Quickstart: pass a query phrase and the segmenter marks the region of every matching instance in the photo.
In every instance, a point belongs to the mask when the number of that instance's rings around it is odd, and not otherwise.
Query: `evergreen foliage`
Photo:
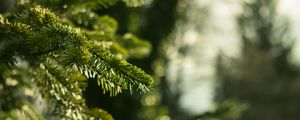
[[[113,98],[104,96],[92,96],[94,89],[100,89],[93,85],[93,81],[89,81],[90,86],[87,89],[86,93],[88,106],[92,108],[95,107],[102,106],[113,115],[115,119],[134,120],[146,120],[163,119],[163,116],[170,116],[171,111],[177,111],[176,106],[171,101],[179,101],[173,98],[165,96],[173,96],[168,90],[170,86],[166,82],[164,74],[165,60],[163,45],[169,39],[170,41],[174,39],[169,37],[172,33],[176,25],[175,25],[179,19],[178,11],[180,3],[185,3],[185,1],[175,0],[149,0],[152,4],[148,4],[143,7],[131,8],[133,7],[126,7],[126,4],[118,4],[108,9],[103,9],[96,11],[100,14],[109,14],[119,22],[117,33],[125,33],[128,31],[132,32],[145,39],[151,43],[152,47],[150,54],[146,57],[140,56],[140,53],[148,53],[148,51],[140,46],[148,46],[147,44],[136,42],[135,37],[130,34],[125,34],[122,38],[130,43],[125,43],[121,42],[121,45],[124,45],[130,48],[136,47],[136,50],[128,50],[128,55],[135,58],[133,59],[128,58],[130,62],[142,68],[149,73],[153,74],[157,84],[151,92],[151,94],[141,95],[136,95],[133,97],[126,93]],[[146,101],[150,98],[156,100],[155,104],[146,104]],[[177,116],[181,116],[181,114],[177,114],[173,112]],[[163,91],[158,90],[162,87]],[[133,44],[141,44],[138,46]],[[160,72],[156,70],[160,68]]]
[[[126,34],[122,36],[116,34],[117,26],[117,22],[112,18],[108,16],[99,16],[92,11],[98,7],[105,8],[115,4],[118,0],[71,0],[46,0],[36,1],[20,0],[13,11],[0,15],[0,119],[44,119],[44,117],[34,106],[34,101],[40,97],[48,103],[48,107],[53,109],[51,117],[56,116],[62,119],[114,119],[108,113],[100,109],[95,109],[89,110],[85,104],[85,100],[81,94],[86,87],[88,78],[94,78],[104,93],[109,93],[110,96],[115,96],[125,90],[145,92],[149,91],[154,81],[151,76],[148,75],[139,68],[127,62],[123,59],[130,57],[142,57],[147,55],[149,50],[150,44],[131,34]],[[123,0],[129,6],[138,6],[142,4],[142,0]]]

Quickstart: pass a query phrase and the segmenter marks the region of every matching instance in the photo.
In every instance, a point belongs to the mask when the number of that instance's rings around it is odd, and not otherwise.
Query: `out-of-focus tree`
[[[286,119],[291,120],[295,120],[299,119],[299,114],[300,110],[299,106],[300,95],[298,94],[300,91],[299,69],[289,61],[293,43],[294,41],[289,32],[289,25],[283,17],[278,15],[276,10],[278,1],[276,0],[246,0],[241,3],[243,3],[242,12],[237,19],[241,40],[241,54],[239,58],[230,58],[222,57],[218,64],[218,77],[220,86],[218,93],[217,100],[220,102],[229,99],[235,99],[248,103],[248,108],[242,115],[240,119],[243,120],[281,120]]]

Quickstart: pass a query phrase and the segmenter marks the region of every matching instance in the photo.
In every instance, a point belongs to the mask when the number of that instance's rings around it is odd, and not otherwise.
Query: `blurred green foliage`
[[[224,102],[216,105],[216,109],[214,111],[202,113],[202,114],[195,117],[194,119],[201,120],[239,120],[242,114],[242,112],[246,110],[248,106],[246,106],[248,105],[237,100],[225,100]]]

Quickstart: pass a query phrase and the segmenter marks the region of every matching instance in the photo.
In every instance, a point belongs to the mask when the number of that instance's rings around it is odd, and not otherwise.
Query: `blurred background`
[[[88,87],[84,94],[87,99],[87,105],[91,108],[99,107],[108,111],[117,120],[300,120],[300,34],[297,34],[300,30],[300,0],[295,0],[145,0],[145,5],[141,7],[131,8],[121,2],[110,8],[99,8],[96,12],[100,15],[110,15],[118,21],[118,34],[132,33],[152,43],[152,50],[148,57],[142,58],[137,57],[128,61],[140,67],[156,79],[156,84],[149,94],[133,94],[127,93],[114,97],[102,95],[96,81],[90,80]],[[5,11],[13,3],[5,0],[6,4],[0,5],[0,11]]]
[[[119,21],[119,33],[131,32],[151,42],[152,46],[152,52],[147,58],[129,60],[134,64],[141,67],[157,79],[157,83],[151,94],[136,96],[124,95],[113,98],[105,98],[87,94],[91,106],[104,107],[117,119],[132,120],[136,119],[155,120],[217,119],[224,120],[300,120],[300,79],[299,54],[300,48],[298,31],[300,27],[299,20],[300,1],[296,0],[185,0],[148,0],[146,6],[135,8],[128,8],[121,4],[105,10],[99,10],[99,14],[110,14]],[[90,87],[91,91],[96,88]]]
[[[151,93],[146,95],[136,95],[124,94],[113,98],[93,95],[98,93],[96,84],[92,83],[85,94],[87,98],[89,107],[100,107],[105,109],[109,112],[118,120],[187,120],[191,119],[206,120],[300,120],[300,113],[300,54],[300,34],[296,34],[300,31],[300,0],[294,0],[173,0],[146,0],[146,6],[131,9],[121,3],[109,9],[99,9],[99,15],[109,14],[119,22],[119,33],[123,34],[129,31],[144,39],[148,40],[152,45],[152,52],[148,57],[141,59],[129,59],[130,62],[142,68],[154,76],[157,82]]]

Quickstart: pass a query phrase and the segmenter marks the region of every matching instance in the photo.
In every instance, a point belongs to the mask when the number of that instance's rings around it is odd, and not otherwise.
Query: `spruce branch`
[[[113,118],[106,112],[100,109],[88,110],[83,97],[82,92],[86,87],[86,82],[87,78],[95,78],[105,93],[109,92],[110,96],[114,96],[125,90],[130,90],[131,93],[135,89],[139,91],[145,92],[149,91],[154,82],[153,78],[139,68],[112,54],[105,44],[98,39],[94,40],[89,39],[91,34],[86,35],[88,30],[81,30],[64,22],[50,10],[37,5],[32,6],[27,5],[17,7],[20,8],[12,15],[4,16],[0,15],[0,36],[6,36],[0,39],[0,82],[7,77],[2,74],[3,71],[12,71],[18,68],[18,61],[24,61],[28,63],[26,74],[31,76],[26,80],[32,80],[28,83],[34,83],[42,96],[50,104],[55,106],[55,110],[59,114],[62,119],[107,119],[109,120]],[[103,38],[109,38],[114,39],[116,29],[117,29],[116,23],[113,19],[106,16],[102,17],[96,16],[95,23],[99,27],[94,27],[93,30],[106,32],[106,34],[102,34]],[[133,42],[139,42],[137,38],[134,38]],[[113,45],[117,41],[109,40]],[[34,115],[32,110],[30,114]]]

